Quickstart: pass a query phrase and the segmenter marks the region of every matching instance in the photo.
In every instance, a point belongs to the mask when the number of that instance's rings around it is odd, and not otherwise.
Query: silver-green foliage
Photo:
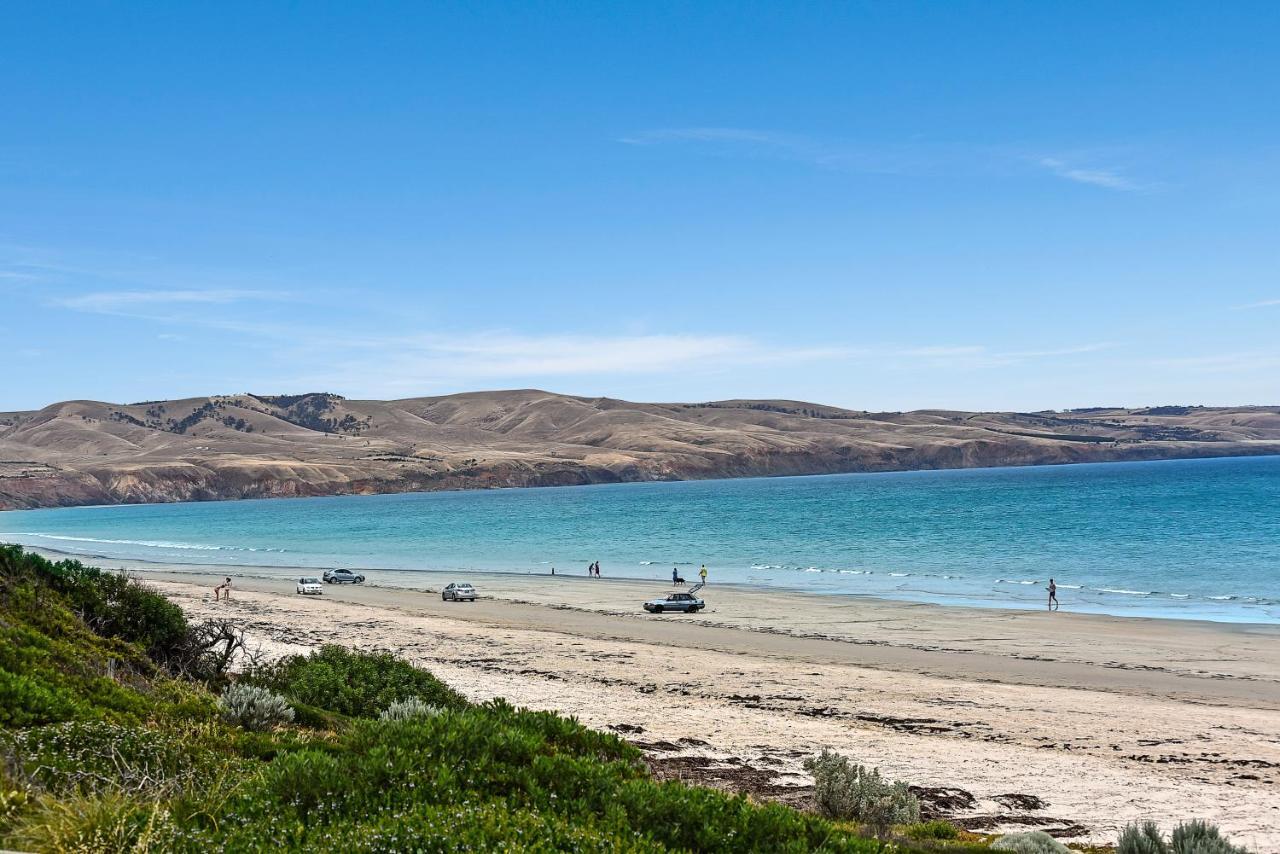
[[[442,713],[443,709],[439,706],[433,705],[418,697],[412,697],[405,700],[391,703],[379,716],[381,721],[395,722],[434,716]]]
[[[990,846],[992,850],[1012,852],[1016,854],[1069,854],[1069,849],[1050,835],[1042,831],[1030,831],[1010,834],[1003,836]]]
[[[805,760],[804,767],[814,777],[816,798],[820,811],[828,817],[859,822],[880,831],[892,825],[918,822],[920,817],[919,801],[910,792],[905,782],[888,782],[882,779],[878,769],[869,769],[851,762],[846,757],[824,749],[820,755]]]
[[[1117,854],[1169,854],[1168,846],[1157,825],[1153,822],[1148,821],[1140,824],[1130,824],[1125,827],[1117,843]]]
[[[277,725],[294,721],[294,711],[283,697],[267,689],[251,685],[237,683],[228,687],[219,700],[220,714],[225,721],[251,731],[264,731]]]
[[[1248,854],[1246,849],[1233,845],[1222,836],[1215,825],[1198,819],[1178,825],[1167,841],[1153,822],[1127,825],[1117,843],[1117,854]]]

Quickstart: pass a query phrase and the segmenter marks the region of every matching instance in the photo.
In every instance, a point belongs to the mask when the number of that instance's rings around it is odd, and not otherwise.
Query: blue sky
[[[523,386],[645,400],[788,397],[868,409],[961,408],[1035,409],[1095,405],[1280,403],[1280,7],[1273,3],[873,3],[201,4],[6,3],[0,47],[0,328],[7,343],[0,409],[32,408],[69,397],[128,401],[215,393],[331,391],[354,397],[403,397]]]

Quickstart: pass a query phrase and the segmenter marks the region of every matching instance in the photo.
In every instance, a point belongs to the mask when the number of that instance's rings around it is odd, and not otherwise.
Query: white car
[[[311,577],[302,577],[297,579],[296,590],[297,594],[310,595],[310,594],[321,595],[323,592],[322,583],[319,578]]]
[[[470,583],[450,583],[442,590],[442,601],[476,601],[477,595],[475,588]]]

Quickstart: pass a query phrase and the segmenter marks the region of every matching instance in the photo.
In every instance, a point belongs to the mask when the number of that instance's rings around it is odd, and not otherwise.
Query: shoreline
[[[656,586],[565,577],[565,585],[545,585],[546,578],[489,577],[477,603],[444,603],[438,596],[439,577],[416,589],[387,586],[326,586],[322,597],[298,597],[288,576],[237,578],[230,603],[213,603],[212,581],[181,570],[138,573],[195,618],[234,618],[269,655],[306,651],[324,643],[386,648],[422,664],[474,701],[502,696],[516,704],[573,714],[589,726],[619,733],[641,747],[658,773],[802,805],[812,796],[801,761],[825,745],[921,787],[936,812],[973,829],[1046,829],[1066,838],[1110,843],[1126,820],[1151,818],[1167,828],[1195,816],[1215,820],[1239,842],[1259,851],[1280,848],[1280,633],[1268,627],[1228,627],[1075,615],[981,612],[888,602],[822,600],[707,586],[708,611],[695,615],[646,615],[635,598]]]
[[[324,569],[313,566],[219,563],[118,557],[94,552],[77,552],[30,544],[17,544],[30,551],[56,560],[71,559],[144,572],[230,572],[252,577],[272,578],[293,575],[320,574]],[[1016,601],[1002,606],[984,600],[957,596],[955,602],[938,602],[931,599],[896,598],[877,594],[814,589],[782,584],[754,585],[739,581],[718,581],[716,587],[786,596],[796,596],[890,603],[967,611],[981,611],[1012,614],[1032,614],[1046,610]],[[363,573],[376,573],[406,581],[396,587],[412,587],[411,580],[446,575],[455,580],[489,577],[524,579],[570,580],[585,577],[569,572],[555,574],[501,569],[474,569],[392,568],[342,564],[346,568]],[[1280,631],[1280,618],[1268,621],[1229,616],[1176,616],[1165,613],[1144,613],[1135,608],[1131,613],[1119,613],[1076,603],[1074,611],[1069,600],[1067,609],[1055,613],[1124,620],[1152,620],[1176,624],[1204,624],[1222,627],[1269,627]],[[612,574],[599,580],[607,582],[642,584],[664,589],[669,585],[664,579]],[[0,542],[5,542],[6,533],[0,530]],[[1074,589],[1061,584],[1060,591]]]

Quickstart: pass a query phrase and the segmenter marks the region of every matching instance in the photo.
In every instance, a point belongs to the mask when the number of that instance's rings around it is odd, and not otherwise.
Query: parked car
[[[320,578],[310,577],[302,577],[297,579],[296,592],[299,594],[308,595],[313,594],[318,595],[322,594],[322,584]]]
[[[458,583],[450,583],[442,590],[442,601],[476,601],[477,595],[475,588],[470,583]]]
[[[365,576],[346,569],[335,569],[333,570],[326,570],[323,574],[323,578],[324,582],[334,584],[348,583],[359,584],[365,582]]]
[[[655,599],[643,603],[644,609],[651,613],[662,613],[666,611],[676,611],[690,613],[695,613],[705,607],[705,602],[693,594],[686,592],[674,592],[663,598]]]

